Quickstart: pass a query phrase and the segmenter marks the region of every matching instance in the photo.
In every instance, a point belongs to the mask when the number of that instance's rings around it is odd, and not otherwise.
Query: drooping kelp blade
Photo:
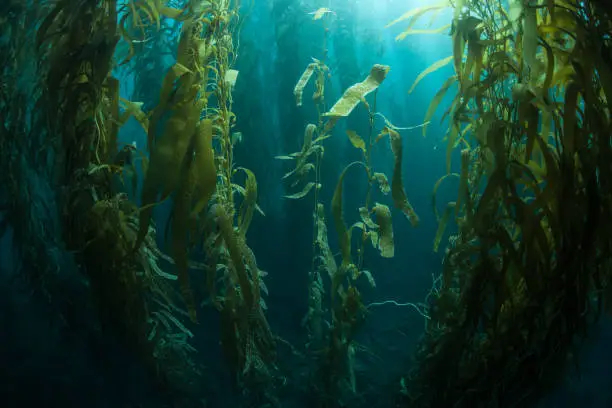
[[[294,94],[296,101],[297,106],[302,106],[302,100],[303,90],[311,78],[314,71],[318,64],[313,62],[314,63],[310,63],[302,74],[296,85],[294,89]]]
[[[428,75],[436,71],[449,64],[453,60],[453,56],[450,56],[443,59],[437,61],[430,66],[418,75],[408,92],[412,93],[413,91],[423,78],[424,79]]]
[[[396,36],[395,40],[400,41],[404,39],[409,35],[430,34],[439,34],[443,33],[448,30],[452,25],[448,24],[435,29],[409,29]]]
[[[191,210],[192,220],[196,218],[209,202],[216,189],[216,185],[217,177],[212,144],[213,132],[213,122],[209,119],[205,119],[200,122],[196,139],[194,143],[194,151],[195,155],[194,162],[194,166],[197,170],[195,176],[195,205]]]
[[[332,117],[347,117],[359,103],[364,100],[367,95],[377,89],[381,84],[389,71],[390,67],[385,65],[376,64],[372,68],[369,75],[365,80],[350,87],[345,91],[343,95],[324,116]]]
[[[351,263],[351,238],[343,217],[343,180],[348,170],[353,166],[362,163],[354,162],[345,167],[338,180],[331,203],[331,209],[338,238],[339,245],[341,249],[342,259],[343,265],[347,265]]]
[[[373,209],[373,211],[376,216],[376,222],[379,228],[379,232],[378,247],[382,257],[391,258],[394,256],[394,239],[392,222],[391,213],[388,207],[377,202]]]
[[[402,170],[403,152],[402,142],[400,134],[387,126],[383,132],[387,132],[389,136],[392,151],[395,157],[394,167],[391,185],[392,198],[395,206],[403,212],[414,227],[418,226],[419,218],[408,200],[403,184]]]
[[[451,174],[447,174],[443,175],[440,179],[438,179],[434,186],[432,193],[432,198],[431,200],[433,212],[437,221],[439,221],[440,217],[439,212],[437,208],[437,191],[439,188],[442,182],[447,178],[451,177],[455,177],[460,178],[460,175],[456,173],[449,173]]]
[[[366,150],[366,147],[365,142],[355,131],[351,130],[347,130],[346,132],[349,139],[351,143],[354,147],[359,149],[363,151],[365,154]]]
[[[282,197],[289,199],[299,199],[304,197],[311,191],[313,187],[320,188],[320,184],[317,185],[317,184],[313,182],[310,182],[305,185],[301,191],[290,195],[286,195]]]
[[[239,169],[245,172],[247,176],[245,186],[245,191],[244,198],[239,210],[238,222],[240,233],[244,236],[247,232],[251,222],[256,205],[258,191],[256,178],[253,172],[245,168],[241,168]]]
[[[416,23],[421,16],[429,12],[446,8],[450,6],[449,0],[445,0],[432,5],[415,8],[405,13],[401,16],[395,20],[385,26],[386,29],[398,23],[409,19],[411,20],[406,30],[410,30]]]
[[[141,245],[147,233],[153,209],[152,207],[161,192],[164,198],[177,189],[183,159],[187,152],[191,139],[195,132],[200,112],[197,101],[197,93],[190,90],[195,88],[189,85],[190,91],[184,95],[184,99],[175,105],[173,114],[166,122],[163,133],[155,142],[152,149],[150,163],[148,167],[142,191],[139,230],[135,245],[135,250]],[[182,75],[181,79],[185,79],[187,75]],[[190,80],[183,84],[190,85]]]
[[[425,116],[424,121],[425,125],[423,127],[423,135],[425,138],[427,130],[427,126],[431,120],[438,106],[446,94],[448,90],[457,80],[457,76],[452,76],[447,79],[443,85],[437,92],[433,99],[431,101]]]

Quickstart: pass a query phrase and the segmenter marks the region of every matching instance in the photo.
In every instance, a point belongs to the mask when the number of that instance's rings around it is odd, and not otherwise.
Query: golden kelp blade
[[[317,67],[317,63],[312,62],[314,63],[310,63],[302,74],[295,87],[293,92],[296,99],[296,103],[298,107],[302,105],[302,98],[303,90],[311,78],[315,68]]]
[[[412,85],[408,92],[408,93],[412,93],[415,88],[419,83],[423,79],[428,75],[432,73],[449,64],[453,59],[453,55],[437,61],[430,66],[418,75],[415,81]]]
[[[247,310],[253,310],[254,302],[255,298],[244,260],[244,255],[241,250],[239,240],[230,217],[221,205],[216,205],[211,208],[211,212],[215,215],[218,222],[219,230],[224,242],[234,267],[229,269],[234,272],[233,280],[240,285],[240,292],[241,296],[244,300]]]
[[[347,135],[351,143],[354,147],[366,152],[366,146],[364,141],[355,131],[351,130],[346,130]]]
[[[415,24],[421,16],[428,12],[441,9],[447,8],[451,5],[448,0],[444,0],[434,5],[422,7],[418,7],[407,12],[395,20],[385,26],[386,29],[400,22],[408,19],[412,19],[407,29],[408,31]]]
[[[451,177],[455,177],[460,178],[460,175],[456,173],[449,173],[451,174],[447,174],[443,175],[440,179],[438,179],[434,186],[432,193],[432,206],[433,212],[437,221],[441,220],[440,219],[440,216],[437,207],[437,191],[439,188],[442,182],[447,178]]]
[[[338,236],[338,240],[342,255],[342,263],[345,267],[351,264],[351,238],[343,218],[343,181],[347,172],[353,165],[362,164],[358,162],[353,162],[345,167],[339,178],[332,198],[331,207],[334,223]]]
[[[314,133],[317,129],[316,125],[312,124],[308,124],[305,130],[302,148],[300,152],[293,153],[289,156],[277,156],[276,159],[285,159],[294,157],[297,159],[296,164],[294,169],[283,176],[283,180],[295,175],[304,176],[309,170],[308,166],[313,166],[307,162],[308,157],[323,147],[318,145],[313,145],[313,137]]]
[[[192,106],[187,106],[167,120],[164,132],[152,149],[150,161],[145,178],[141,196],[141,206],[139,221],[139,231],[133,248],[137,250],[144,240],[147,234],[149,225],[152,215],[153,207],[160,193],[165,200],[179,186],[181,165],[188,150],[191,139],[195,131],[199,111]]]
[[[217,177],[212,144],[213,132],[212,130],[213,124],[210,119],[203,119],[199,124],[198,130],[194,144],[195,160],[193,165],[196,167],[196,203],[191,212],[191,217],[196,218],[209,202],[216,189],[216,183]]]
[[[284,198],[291,199],[298,199],[302,198],[308,194],[313,187],[317,186],[319,189],[321,185],[313,182],[309,182],[308,184],[304,186],[303,190],[297,193],[291,195],[287,195],[283,196]]]
[[[313,15],[313,20],[317,20],[321,19],[324,15],[329,13],[334,14],[336,13],[331,10],[332,9],[326,8],[319,8],[319,9],[313,12],[309,13],[309,14]]]
[[[392,224],[391,212],[387,206],[379,203],[376,203],[373,209],[376,216],[376,222],[379,227],[379,236],[378,245],[382,257],[391,258],[394,256],[394,238]]]
[[[452,76],[447,79],[443,85],[437,92],[430,104],[426,113],[424,121],[427,125],[430,122],[438,106],[444,97],[449,88],[457,81],[457,76]],[[426,137],[427,128],[426,124],[423,128],[423,137]]]
[[[438,34],[443,33],[449,29],[452,25],[448,24],[435,29],[409,29],[403,32],[394,38],[397,41],[401,41],[409,35],[428,34]]]
[[[257,187],[257,181],[255,175],[251,170],[242,167],[238,169],[245,172],[247,176],[245,186],[245,190],[244,199],[239,209],[238,222],[240,233],[244,236],[249,228],[255,208],[258,194]]]
[[[385,65],[376,64],[372,68],[368,77],[362,82],[349,87],[344,93],[341,99],[337,101],[330,111],[323,115],[334,118],[348,116],[359,103],[364,100],[367,95],[378,88],[381,84],[389,71],[390,67]]]
[[[419,224],[419,218],[412,206],[409,202],[403,186],[402,175],[402,160],[403,154],[401,137],[399,133],[390,128],[386,128],[390,138],[391,149],[395,157],[395,161],[391,186],[394,205],[404,213],[411,223],[414,228]]]

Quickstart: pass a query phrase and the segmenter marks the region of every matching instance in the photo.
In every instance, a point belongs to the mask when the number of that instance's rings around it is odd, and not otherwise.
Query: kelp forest
[[[0,163],[1,393],[5,407],[424,407],[560,407],[553,397],[569,393],[585,406],[610,406],[612,396],[600,395],[586,403],[575,395],[586,352],[609,326],[612,312],[612,10],[605,0],[489,0],[395,1],[317,0],[5,0],[0,3]],[[439,49],[426,50],[425,41],[438,41]]]

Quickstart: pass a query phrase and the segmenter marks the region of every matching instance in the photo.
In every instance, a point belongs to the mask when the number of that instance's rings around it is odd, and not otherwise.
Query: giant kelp
[[[58,1],[45,3],[45,12],[36,34],[36,47],[42,62],[39,74],[42,89],[37,106],[42,117],[39,126],[53,141],[55,174],[62,189],[59,199],[64,238],[68,248],[77,252],[77,261],[82,268],[91,288],[91,294],[104,332],[118,337],[141,356],[158,380],[175,386],[196,380],[189,356],[192,349],[187,342],[192,333],[176,317],[182,313],[176,306],[170,281],[177,279],[174,275],[162,271],[158,264],[161,254],[155,242],[156,229],[144,226],[150,237],[134,252],[133,248],[140,225],[134,204],[129,202],[117,180],[132,170],[132,180],[136,181],[133,166],[133,149],[129,147],[118,148],[118,132],[121,125],[119,91],[120,81],[111,75],[115,47],[120,38],[121,9],[116,2],[80,3],[77,8],[69,2]],[[145,121],[136,106],[131,106],[131,113]],[[134,13],[143,7],[134,5]]]
[[[234,151],[241,134],[234,110],[234,85],[249,74],[236,71],[240,17],[237,1],[87,1],[48,0],[26,9],[16,2],[0,5],[0,18],[0,185],[0,232],[12,228],[27,279],[69,326],[79,327],[82,308],[94,332],[114,336],[137,353],[160,383],[174,387],[197,382],[203,367],[194,361],[194,346],[201,333],[209,337],[205,307],[220,317],[220,350],[248,406],[278,405],[275,384],[286,384],[276,365],[276,341],[266,316],[267,275],[251,247],[249,232],[263,211],[258,205],[259,188],[256,173],[237,164]],[[507,11],[499,1],[455,1],[452,23],[427,30],[415,28],[420,18],[440,13],[452,4],[442,1],[407,13],[392,23],[409,25],[396,39],[405,41],[423,34],[449,33],[454,52],[424,70],[409,89],[413,96],[437,70],[454,68],[455,73],[444,81],[425,113],[425,125],[434,118],[446,95],[453,99],[441,118],[448,121],[446,174],[433,186],[432,205],[438,225],[432,248],[444,248],[444,267],[425,302],[426,331],[417,353],[417,366],[404,378],[401,402],[408,406],[468,406],[522,404],[534,400],[562,374],[566,359],[609,300],[610,189],[609,101],[612,95],[609,15],[599,2],[556,0],[541,2],[511,1]],[[317,115],[304,129],[300,150],[277,158],[292,166],[284,176],[287,200],[312,199],[312,254],[308,278],[308,309],[303,321],[307,333],[304,355],[287,342],[298,361],[287,381],[306,395],[311,406],[354,406],[364,395],[359,363],[365,348],[357,340],[370,306],[394,301],[365,304],[362,285],[376,285],[370,254],[390,258],[399,252],[393,215],[397,209],[415,227],[420,221],[409,200],[411,173],[404,173],[406,133],[377,111],[377,99],[384,94],[385,78],[400,69],[377,64],[362,78],[341,77],[344,93],[328,105],[330,68],[357,64],[332,62],[326,52],[330,35],[350,43],[334,22],[346,17],[341,9],[322,8],[309,14],[322,33],[322,56],[304,61],[306,72],[277,88],[288,101],[293,90],[297,106],[313,102]],[[322,164],[333,139],[346,136],[356,159],[341,164],[339,177],[327,186]],[[294,17],[276,23],[280,67],[292,57]],[[353,208],[345,196],[353,178],[365,188],[364,198]],[[281,132],[288,135],[299,115],[291,115],[287,104],[278,111]],[[441,204],[437,192],[458,180],[457,199]],[[371,156],[375,148],[389,152],[388,175]],[[274,2],[273,13],[286,15],[298,12],[286,2]],[[76,274],[65,273],[59,262],[74,256]],[[345,118],[367,117],[367,126],[360,130]],[[326,204],[322,193],[329,188],[331,200]],[[67,279],[74,282],[71,292],[65,292]],[[200,390],[206,391],[209,381],[199,381]],[[444,240],[447,228],[453,228],[451,238]]]
[[[584,337],[606,301],[603,293],[610,279],[609,259],[612,237],[605,226],[610,218],[610,86],[610,23],[598,2],[549,1],[538,4],[512,0],[507,11],[501,1],[456,1],[451,31],[453,55],[425,71],[430,72],[451,61],[456,71],[436,95],[426,115],[429,119],[452,83],[458,83],[454,99],[442,118],[448,118],[447,169],[449,176],[454,149],[463,143],[458,199],[446,207],[434,245],[437,250],[445,224],[453,213],[459,230],[448,241],[442,275],[431,292],[426,332],[417,352],[418,364],[404,384],[403,399],[405,406],[494,406],[523,405],[536,400],[560,378],[569,355]],[[439,9],[439,5],[406,14],[413,24],[422,14]]]
[[[262,212],[257,205],[257,180],[251,170],[235,167],[233,154],[235,115],[232,111],[232,92],[238,73],[233,67],[236,51],[232,38],[238,17],[238,7],[226,1],[193,3],[177,17],[183,22],[177,48],[177,57],[163,81],[158,103],[150,114],[147,132],[151,157],[143,185],[140,215],[140,230],[134,246],[136,251],[147,235],[146,227],[150,222],[156,204],[168,198],[172,199],[172,208],[167,228],[170,232],[169,246],[176,268],[182,296],[192,320],[196,321],[197,309],[189,272],[192,268],[189,258],[199,253],[205,253],[206,277],[198,277],[206,282],[212,304],[220,311],[222,319],[222,345],[228,360],[238,379],[260,386],[272,378],[275,342],[264,315],[265,302],[260,292],[266,288],[253,251],[247,246],[246,235],[255,211]],[[233,180],[239,169],[247,176],[244,187]],[[241,206],[236,211],[236,193],[240,196]]]
[[[414,227],[418,224],[418,217],[409,202],[404,188],[402,175],[403,151],[400,129],[391,124],[382,114],[376,111],[376,93],[390,70],[389,66],[375,64],[365,79],[347,88],[330,109],[326,107],[326,83],[330,73],[325,61],[327,56],[324,51],[324,58],[312,60],[298,79],[293,92],[297,106],[302,106],[304,90],[315,77],[312,99],[318,112],[317,122],[306,125],[301,151],[276,157],[281,160],[294,162],[296,166],[282,178],[292,181],[291,188],[304,184],[300,192],[284,196],[290,199],[301,199],[314,189],[313,228],[313,250],[312,265],[309,274],[309,309],[304,321],[309,333],[308,352],[317,363],[311,367],[311,389],[315,391],[310,397],[313,404],[320,406],[340,406],[347,403],[358,394],[355,370],[356,352],[358,348],[354,338],[365,319],[366,311],[358,286],[359,277],[365,276],[370,285],[375,286],[374,275],[364,267],[365,246],[369,243],[384,257],[394,257],[393,227],[390,208],[381,203],[374,203],[375,192],[379,189],[384,196],[390,192],[394,205],[406,215]],[[329,244],[325,206],[320,200],[319,190],[322,186],[321,164],[325,150],[325,141],[331,138],[336,125],[341,119],[349,117],[359,104],[365,105],[369,124],[367,137],[363,138],[353,129],[345,131],[352,146],[361,152],[361,160],[347,164],[343,169],[335,186],[330,205],[331,217],[336,231],[340,257],[337,263]],[[364,205],[358,210],[359,220],[348,226],[345,221],[344,189],[345,179],[358,171],[365,175],[366,195]],[[375,171],[372,158],[373,147],[387,137],[395,160],[391,184],[384,173]],[[324,25],[323,50],[327,42],[329,19],[336,14],[331,10],[323,8],[310,13]],[[384,125],[376,136],[377,122],[379,117],[384,119]],[[351,237],[357,230],[361,239],[355,243]],[[323,298],[328,287],[328,312]],[[325,329],[325,316],[330,320]],[[372,100],[371,105],[367,99],[368,95]]]
[[[190,272],[199,271],[198,279],[208,283],[212,303],[221,311],[223,326],[223,347],[239,381],[266,395],[266,383],[273,378],[275,341],[264,315],[266,286],[252,250],[247,246],[247,232],[256,211],[263,213],[257,205],[257,183],[254,172],[241,168],[247,179],[244,187],[234,180],[238,169],[234,165],[232,133],[236,118],[232,110],[232,91],[238,72],[232,69],[237,51],[233,42],[239,7],[228,1],[188,1],[184,2],[138,1],[69,2],[62,0],[39,3],[27,17],[37,31],[29,38],[31,58],[40,60],[34,71],[37,87],[31,91],[36,102],[30,139],[38,148],[31,148],[30,143],[16,144],[17,130],[25,125],[26,115],[11,113],[7,102],[12,96],[17,109],[28,109],[18,90],[2,86],[2,126],[0,140],[6,152],[30,151],[39,156],[27,165],[38,163],[56,192],[63,239],[82,270],[82,291],[87,288],[105,334],[116,336],[140,356],[161,383],[180,387],[196,381],[199,370],[193,365],[191,340],[194,335],[184,317],[196,322],[198,305]],[[145,76],[138,67],[147,66],[155,49],[145,45],[152,41],[166,48],[167,55],[175,54],[175,60],[165,74],[154,69]],[[147,135],[144,149],[135,143],[121,145],[119,131],[133,116]],[[159,240],[153,213],[163,200],[173,207],[165,229],[167,240]],[[11,188],[18,189],[18,179],[25,174],[9,156],[5,162]],[[125,77],[135,73],[137,100],[119,96]],[[50,275],[33,277],[48,296],[58,296]],[[143,91],[142,82],[151,81],[156,71],[160,78],[159,94],[151,101],[151,94]],[[20,57],[14,67],[27,65],[17,48],[7,50]],[[6,25],[15,41],[25,32]],[[20,193],[7,208],[19,208]],[[29,223],[30,214],[24,213],[15,218]],[[3,73],[7,79],[17,73],[17,68]],[[158,68],[163,60],[152,58]],[[34,209],[30,203],[22,209]],[[181,297],[187,308],[180,307]],[[3,70],[10,66],[3,60]]]

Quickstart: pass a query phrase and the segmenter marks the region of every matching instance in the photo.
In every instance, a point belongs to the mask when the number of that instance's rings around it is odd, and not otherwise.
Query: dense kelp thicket
[[[460,179],[457,201],[449,203],[441,216],[433,202],[440,226],[434,247],[438,246],[447,220],[454,218],[459,230],[448,240],[443,269],[429,296],[427,329],[417,352],[417,366],[403,382],[403,406],[417,407],[525,406],[536,401],[563,377],[568,360],[604,307],[609,307],[612,237],[609,227],[612,214],[610,101],[612,97],[612,26],[606,10],[599,2],[562,0],[541,2],[464,0],[416,9],[396,21],[410,20],[409,28],[400,38],[419,33],[412,28],[419,17],[446,7],[455,6],[451,30],[453,55],[434,64],[416,80],[448,63],[456,69],[432,101],[426,120],[430,119],[445,93],[456,84],[455,98],[443,118],[448,118],[447,153],[447,177],[454,176]],[[450,173],[454,149],[461,147],[461,173]]]
[[[71,299],[74,309],[91,304],[103,334],[117,337],[139,356],[159,383],[171,389],[196,391],[200,371],[194,361],[193,333],[186,318],[196,323],[200,300],[195,294],[204,292],[221,316],[222,347],[236,379],[255,401],[274,399],[268,390],[274,378],[275,341],[264,315],[265,272],[259,270],[254,254],[246,243],[246,235],[257,206],[257,183],[253,172],[236,166],[233,155],[235,115],[232,111],[233,89],[238,73],[233,67],[236,53],[233,39],[239,23],[238,4],[225,1],[80,1],[52,0],[31,5],[2,5],[2,86],[0,90],[2,173],[8,189],[2,208],[11,215],[2,219],[13,227],[18,248],[23,248],[21,258],[30,260],[33,284],[54,301],[64,298],[66,290],[53,286],[54,279],[80,282],[82,292],[90,295]],[[133,117],[145,132],[146,149],[120,142],[119,131]],[[65,251],[72,253],[81,273],[70,278],[48,251]],[[170,219],[160,228],[152,216],[160,202],[171,203]],[[136,99],[120,96],[132,82]],[[57,228],[45,228],[45,212]],[[246,176],[244,186],[235,180],[239,173]],[[33,199],[33,194],[45,195],[54,200]],[[159,82],[151,76],[163,69]],[[198,273],[194,284],[189,273]],[[39,206],[57,202],[57,207]]]
[[[377,107],[387,75],[401,69],[377,63],[360,79],[351,34],[356,30],[345,8],[329,9],[318,0],[310,13],[285,0],[272,7],[279,58],[273,72],[296,67],[296,78],[283,77],[276,86],[279,100],[293,101],[268,119],[279,131],[283,146],[293,145],[291,135],[304,134],[299,150],[276,157],[288,169],[283,179],[286,204],[296,199],[314,218],[293,219],[286,230],[305,232],[298,259],[304,258],[304,341],[294,345],[274,335],[268,323],[266,273],[259,266],[248,235],[255,217],[263,217],[255,172],[239,166],[234,153],[243,136],[234,108],[236,93],[238,47],[243,19],[239,0],[48,0],[34,3],[11,1],[0,4],[0,236],[9,230],[19,263],[18,271],[47,305],[54,322],[72,330],[86,328],[89,338],[111,337],[136,355],[162,389],[176,396],[173,406],[202,406],[215,391],[224,398],[215,405],[280,406],[292,398],[310,407],[361,407],[378,398],[363,356],[375,354],[361,336],[370,308],[397,301],[366,302],[367,292],[375,289],[378,269],[371,257],[392,258],[399,250],[394,234],[400,221],[416,227],[420,221],[404,187],[413,179],[403,172],[407,132],[424,132],[446,96],[453,100],[441,119],[448,120],[446,174],[433,187],[432,207],[439,224],[432,249],[445,248],[443,268],[423,306],[406,302],[425,318],[425,334],[416,353],[417,365],[403,380],[399,405],[422,407],[522,406],[534,402],[562,378],[567,361],[609,301],[611,291],[612,151],[609,102],[612,97],[612,24],[602,1],[536,0],[445,1],[412,10],[389,24],[409,23],[397,40],[450,31],[453,53],[418,75],[410,92],[430,73],[450,64],[456,70],[433,97],[422,126],[396,127]],[[198,347],[202,335],[207,344],[218,344],[234,388],[213,391],[208,362],[216,351]],[[292,58],[295,40],[291,27],[307,22],[319,53],[307,64]],[[334,154],[333,175],[322,164],[343,124],[353,161]],[[422,29],[416,25],[421,16],[436,15],[451,8],[452,24]],[[436,194],[451,179],[459,180],[458,198],[439,209]],[[377,149],[388,153],[390,172],[372,158]],[[280,339],[289,357],[279,365],[276,345]],[[329,104],[334,77],[343,89]],[[448,223],[455,228],[445,246],[442,241]],[[392,211],[402,213],[407,220],[392,222]],[[211,314],[219,323],[218,331],[209,330]],[[242,102],[265,98],[251,95]]]

